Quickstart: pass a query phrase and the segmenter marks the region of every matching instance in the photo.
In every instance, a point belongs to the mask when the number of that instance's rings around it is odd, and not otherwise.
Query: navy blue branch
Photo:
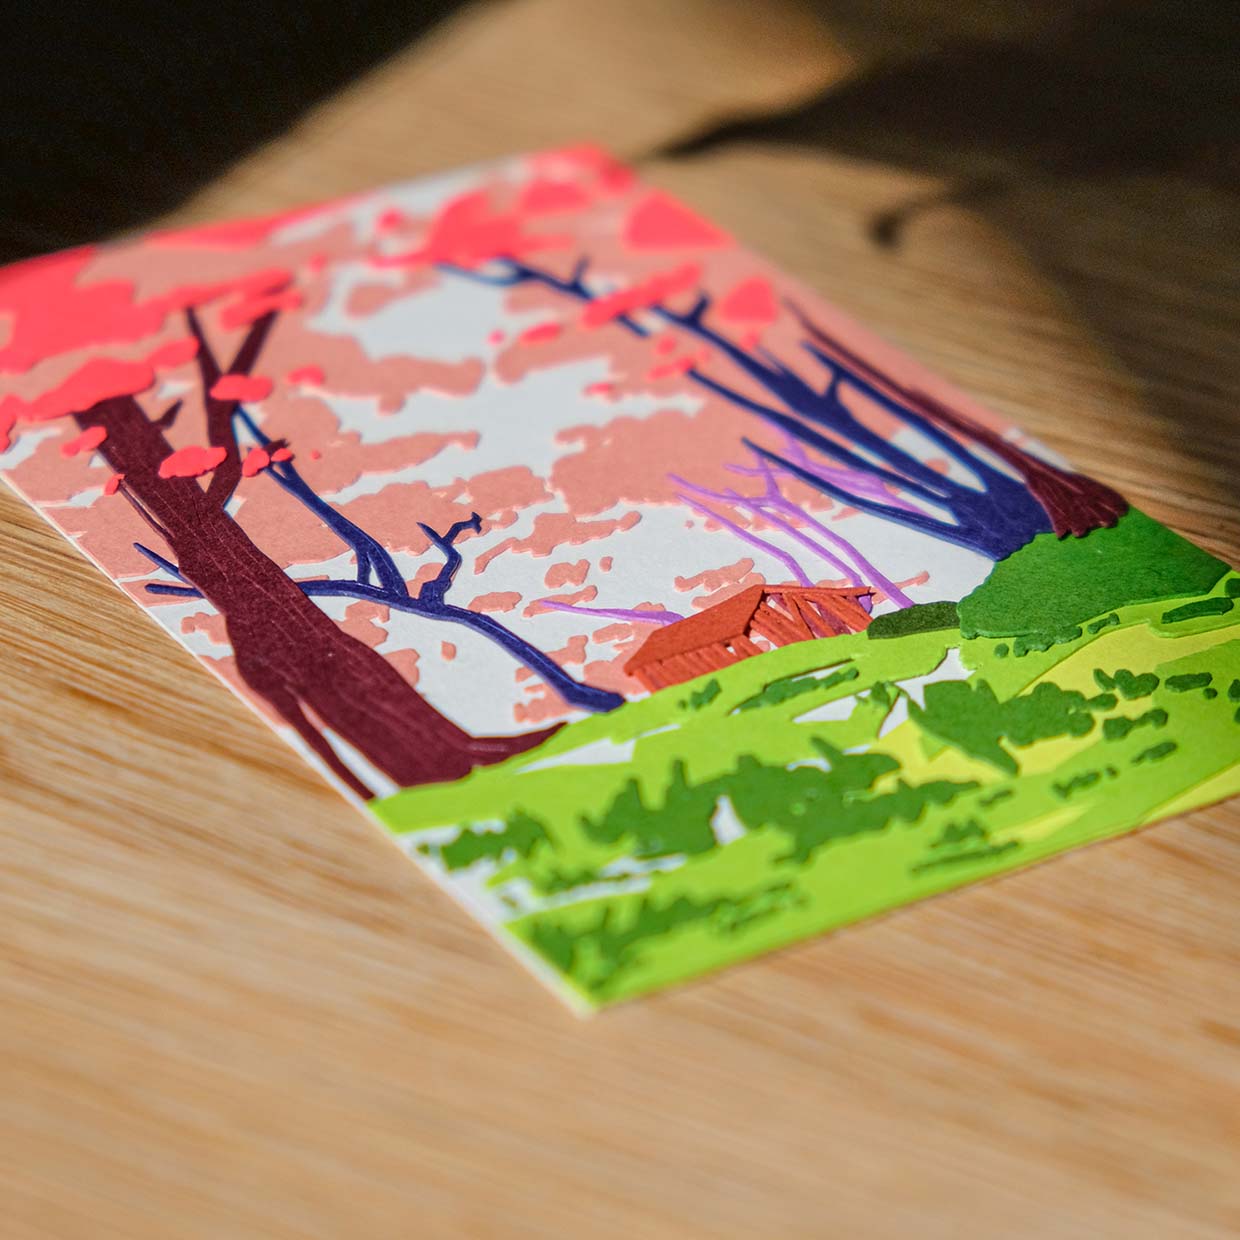
[[[712,299],[702,291],[688,310],[676,311],[659,302],[645,309],[663,325],[677,326],[731,361],[771,399],[759,399],[708,374],[698,365],[685,372],[691,380],[841,465],[865,473],[915,500],[930,512],[885,503],[826,480],[773,451],[751,444],[763,457],[831,497],[860,510],[999,560],[1051,527],[1049,515],[1024,482],[993,463],[919,411],[876,386],[865,375],[806,340],[802,347],[827,373],[827,381],[819,390],[764,348],[744,349],[704,321]],[[599,296],[586,284],[587,260],[580,260],[567,278],[511,258],[499,258],[486,271],[441,264],[443,270],[493,286],[505,287],[534,282],[586,304]],[[969,475],[969,482],[947,477],[861,421],[844,401],[847,390],[873,403],[935,446]],[[613,320],[634,335],[648,338],[654,331],[632,314],[620,314]]]
[[[441,534],[421,522],[418,526],[446,558],[438,574],[412,595],[392,557],[380,543],[320,497],[301,476],[291,461],[271,462],[264,470],[285,491],[317,515],[356,556],[357,572],[355,580],[309,580],[296,583],[308,597],[344,597],[371,602],[433,620],[457,624],[486,637],[551,686],[571,705],[593,712],[607,712],[624,703],[620,695],[578,682],[551,658],[489,616],[446,602],[446,597],[463,559],[454,543],[466,530],[481,531],[482,519],[476,511]],[[151,594],[185,598],[202,597],[193,586],[154,582],[144,587]],[[270,449],[273,444],[244,409],[238,407],[234,415],[261,447]],[[133,544],[139,552],[180,581],[185,581],[176,565],[141,544]]]

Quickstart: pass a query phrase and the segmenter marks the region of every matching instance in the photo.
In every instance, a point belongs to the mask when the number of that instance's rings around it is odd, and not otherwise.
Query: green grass
[[[876,640],[864,634],[793,645],[573,724],[532,752],[454,783],[407,790],[375,805],[380,817],[477,904],[589,1006],[618,1001],[959,885],[996,874],[1240,790],[1240,620],[1235,611],[1194,604],[1234,598],[1240,580],[1229,574],[1194,596],[1120,604],[1109,590],[1096,615],[1077,616],[1044,646],[915,625]],[[1029,560],[1045,568],[1044,548]]]

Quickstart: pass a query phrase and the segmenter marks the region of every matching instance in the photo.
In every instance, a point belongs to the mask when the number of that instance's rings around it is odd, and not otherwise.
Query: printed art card
[[[869,335],[716,226],[592,148],[526,156],[268,218],[165,233],[38,258],[0,272],[0,472],[29,502],[373,817],[484,925],[580,1010],[602,1006],[1240,791],[1240,577]]]

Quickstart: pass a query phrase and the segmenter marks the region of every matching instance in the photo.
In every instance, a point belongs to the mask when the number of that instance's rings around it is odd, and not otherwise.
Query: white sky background
[[[553,564],[587,558],[592,566],[585,582],[599,591],[587,606],[624,608],[651,601],[682,613],[690,613],[693,594],[677,591],[673,581],[749,558],[768,582],[789,580],[785,566],[726,530],[707,530],[706,521],[684,506],[622,504],[597,515],[619,517],[637,508],[642,518],[633,528],[578,546],[564,546],[548,557],[506,551],[477,574],[476,559],[498,543],[530,534],[538,514],[567,511],[562,498],[520,510],[515,526],[489,529],[461,544],[464,561],[451,597],[462,606],[484,592],[513,591],[523,596],[516,610],[496,617],[543,651],[562,650],[570,638],[606,627],[610,621],[553,611],[526,618],[522,613],[530,602],[574,587],[548,588],[543,577]],[[530,372],[514,384],[504,384],[491,372],[472,396],[446,397],[424,392],[411,396],[397,414],[379,414],[373,401],[352,399],[331,402],[341,425],[371,444],[421,431],[478,430],[481,438],[473,450],[452,446],[421,465],[366,475],[326,500],[342,503],[395,482],[419,480],[437,487],[493,469],[523,464],[546,479],[556,458],[579,449],[555,442],[559,431],[584,424],[602,426],[620,416],[641,417],[675,406],[689,412],[700,403],[687,380],[686,391],[670,398],[638,394],[607,402],[583,395],[587,384],[608,378],[608,358],[600,357]],[[342,271],[331,299],[311,325],[318,331],[355,334],[370,357],[412,353],[437,359],[490,358],[501,348],[487,341],[497,327],[509,338],[546,317],[542,312],[512,314],[505,310],[506,290],[446,277],[437,288],[401,298],[366,316],[349,315],[344,308],[355,283],[375,283],[375,269],[358,264]],[[475,733],[519,730],[512,708],[525,695],[512,658],[486,639],[461,628],[394,611],[382,653],[410,647],[419,650],[419,688],[435,706]],[[835,528],[894,581],[929,571],[929,581],[908,591],[916,602],[961,597],[984,579],[992,564],[983,557],[862,513],[835,523]],[[836,575],[787,536],[767,531],[762,536],[795,554],[812,576]],[[614,658],[612,644],[589,642],[586,661]],[[430,557],[397,557],[408,576]],[[456,644],[458,656],[448,663],[438,653],[443,640]],[[332,614],[342,614],[349,600],[322,600]],[[669,462],[669,469],[692,475],[692,462]],[[613,570],[603,573],[596,566],[611,555]],[[305,566],[305,576],[326,566]]]

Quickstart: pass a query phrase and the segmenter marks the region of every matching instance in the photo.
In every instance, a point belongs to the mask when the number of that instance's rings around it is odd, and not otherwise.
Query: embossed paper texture
[[[590,147],[518,158],[273,217],[150,236],[41,258],[0,271],[0,469],[13,487],[348,794],[507,946],[579,1009],[599,1007],[1240,791],[1240,576],[861,330],[709,221]]]

